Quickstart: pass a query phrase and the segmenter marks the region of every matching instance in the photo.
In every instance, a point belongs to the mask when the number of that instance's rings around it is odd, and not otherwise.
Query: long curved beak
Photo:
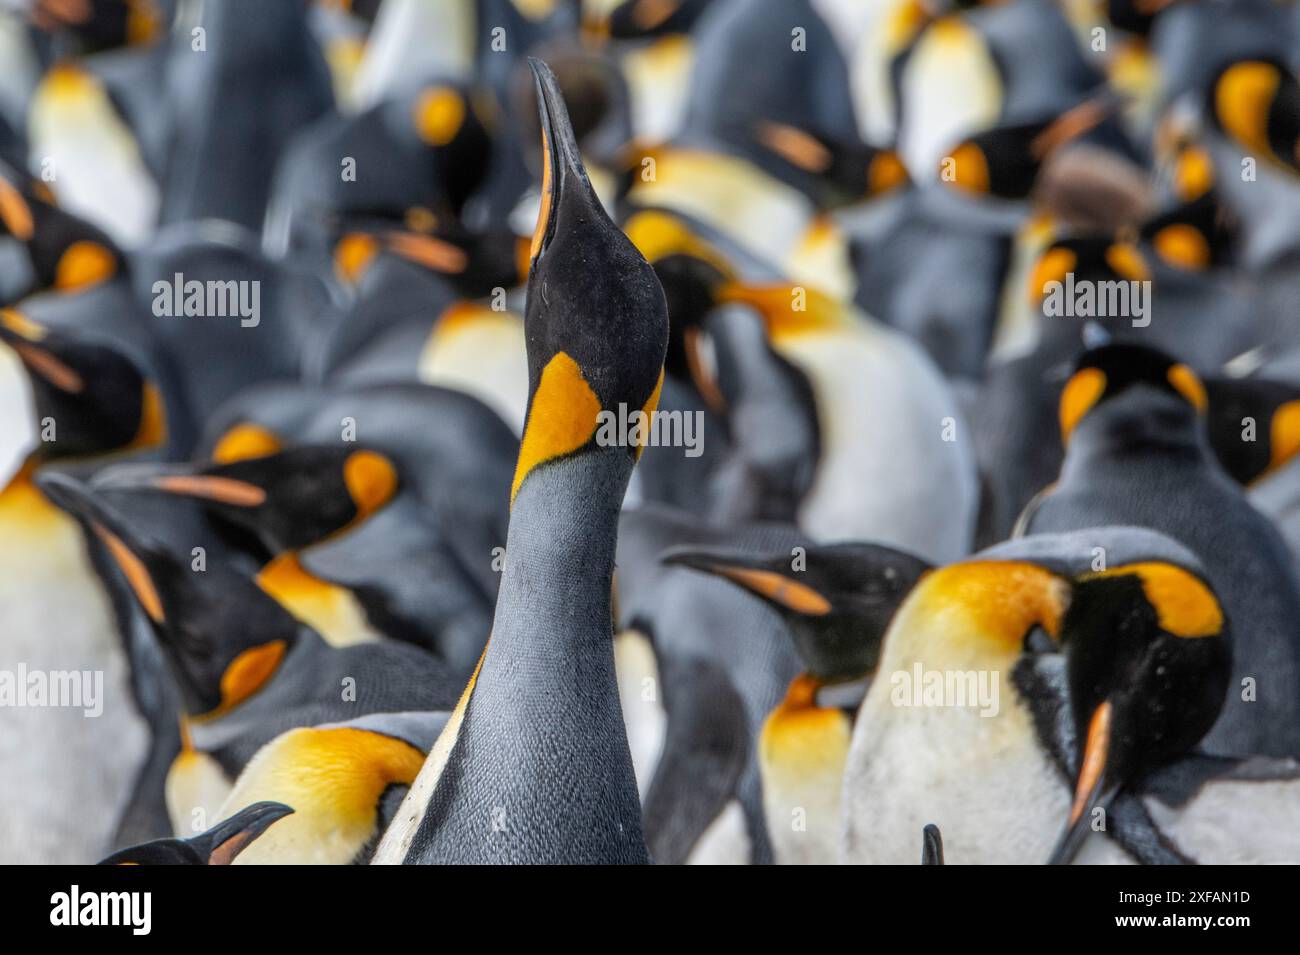
[[[247,807],[191,841],[191,845],[199,852],[207,856],[209,865],[229,865],[239,853],[262,834],[273,823],[294,812],[293,808],[278,802],[264,801]]]
[[[590,202],[599,203],[586,173],[568,112],[555,75],[542,60],[530,57],[528,61],[534,75],[543,141],[543,169],[542,200],[530,250],[530,260],[535,263],[545,251],[555,231],[560,203],[571,192],[580,192]]]
[[[1093,814],[1096,809],[1108,807],[1120,788],[1120,782],[1113,778],[1112,750],[1114,707],[1110,701],[1105,701],[1096,708],[1090,720],[1085,746],[1076,783],[1074,798],[1066,827],[1047,862],[1053,865],[1069,864],[1078,852],[1090,831]]]
[[[163,464],[149,463],[136,466],[122,466],[112,469],[97,480],[96,486],[106,489],[166,493],[239,508],[254,508],[264,504],[268,495],[265,489],[253,483],[211,473],[213,469],[202,464]]]

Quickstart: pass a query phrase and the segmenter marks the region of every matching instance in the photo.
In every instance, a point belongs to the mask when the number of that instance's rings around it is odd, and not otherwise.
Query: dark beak
[[[210,473],[203,465],[150,463],[112,468],[96,481],[96,488],[116,490],[156,492],[188,497],[238,508],[254,508],[263,504],[267,496],[265,489],[253,483]]]
[[[273,823],[294,812],[293,808],[280,803],[267,801],[257,803],[247,807],[219,824],[212,829],[190,840],[192,846],[202,855],[206,855],[209,865],[228,865],[248,845],[256,839]]]
[[[35,478],[36,485],[53,504],[86,523],[103,545],[119,569],[144,610],[156,624],[166,620],[163,605],[156,582],[158,571],[167,560],[159,549],[134,532],[126,520],[101,502],[87,486],[71,477],[58,473],[40,473]]]
[[[543,140],[543,177],[541,205],[530,252],[531,261],[536,262],[545,251],[556,228],[561,200],[571,193],[580,193],[592,203],[599,204],[586,173],[567,109],[554,73],[542,60],[530,57],[528,61],[534,75]]]

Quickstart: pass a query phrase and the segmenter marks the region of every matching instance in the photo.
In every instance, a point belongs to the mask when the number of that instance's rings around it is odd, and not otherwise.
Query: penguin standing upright
[[[647,862],[639,800],[616,688],[612,643],[611,589],[618,514],[639,447],[608,446],[597,438],[605,409],[655,411],[669,327],[663,293],[650,267],[605,214],[587,178],[557,82],[547,66],[533,59],[544,138],[544,199],[534,236],[526,313],[530,374],[529,408],[512,491],[512,512],[494,628],[482,661],[375,856],[380,862]]]
[[[765,813],[777,863],[832,864],[837,861],[842,830],[841,805],[844,766],[848,753],[853,721],[842,709],[819,699],[819,690],[868,677],[878,664],[881,640],[895,610],[918,580],[931,569],[929,564],[899,551],[859,542],[803,548],[802,561],[794,567],[790,552],[758,553],[722,548],[676,548],[664,555],[665,563],[688,566],[717,575],[761,597],[779,612],[787,625],[805,670],[791,681],[784,699],[766,717],[758,743]]]
[[[1202,418],[1207,402],[1205,387],[1188,367],[1155,350],[1135,345],[1107,345],[1082,355],[1060,398],[1060,423],[1067,450],[1059,481],[1027,508],[1019,526],[1029,533],[1070,530],[1101,524],[1134,524],[1159,530],[1186,544],[1203,561],[1233,623],[1232,675],[1223,711],[1204,741],[1208,751],[1222,754],[1288,756],[1300,754],[1300,603],[1294,562],[1282,538],[1266,518],[1251,506],[1210,452]]]

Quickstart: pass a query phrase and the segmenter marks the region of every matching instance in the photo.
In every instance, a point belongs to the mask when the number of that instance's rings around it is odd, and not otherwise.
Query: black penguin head
[[[1041,253],[1031,272],[1027,291],[1030,302],[1041,310],[1055,322],[1077,322],[1075,318],[1052,317],[1050,308],[1056,296],[1068,295],[1068,283],[1071,277],[1076,282],[1092,283],[1093,288],[1106,288],[1100,283],[1122,283],[1149,282],[1153,279],[1151,269],[1144,252],[1133,242],[1116,237],[1088,235],[1063,238],[1055,241]],[[1101,316],[1098,320],[1104,323],[1129,322],[1132,316]]]
[[[1214,590],[1200,576],[1168,562],[1153,561],[1122,566],[1076,578],[1061,628],[1071,712],[1077,740],[1074,800],[1067,825],[1051,861],[1068,863],[1091,828],[1091,811],[1108,805],[1121,789],[1190,750],[1210,729],[1222,708],[1229,680],[1230,652],[1228,623]]]
[[[820,207],[832,209],[880,196],[906,185],[911,179],[899,154],[893,149],[875,147],[855,139],[842,139],[790,124],[767,119],[756,120],[753,133],[756,145],[790,166],[790,175],[806,177],[813,198]]]
[[[604,211],[586,175],[558,85],[546,64],[530,59],[536,80],[543,133],[544,167],[541,206],[532,242],[525,319],[529,372],[528,414],[512,491],[512,498],[532,470],[551,460],[594,447],[603,410],[616,415],[655,411],[662,379],[669,322],[663,294],[653,270]],[[625,450],[637,456],[641,449],[634,445]]]
[[[471,299],[486,296],[496,287],[514,288],[526,279],[528,242],[507,229],[492,229],[471,233],[449,215],[440,215],[421,207],[408,211],[404,229],[393,228],[393,222],[372,215],[344,217],[329,227],[340,235],[334,245],[333,257],[336,277],[345,284],[357,287],[360,298],[374,291],[368,287],[372,264],[382,256],[390,256],[418,266],[448,283],[461,295]],[[387,281],[379,281],[378,289],[387,289]]]
[[[369,517],[392,499],[400,485],[397,469],[390,459],[375,451],[348,445],[306,445],[232,462],[194,466],[145,466],[121,470],[105,476],[99,486],[106,488],[152,490],[193,498],[222,521],[256,534],[271,554],[302,549]]]
[[[721,306],[708,315],[705,325],[716,368],[716,383],[711,390],[719,396],[732,438],[729,457],[719,473],[721,506],[729,520],[794,520],[800,504],[812,486],[822,446],[814,392],[805,374],[771,348],[763,317],[749,305],[735,304]]]
[[[636,248],[653,267],[664,293],[670,324],[670,334],[665,363],[666,372],[683,381],[692,381],[706,401],[714,406],[716,397],[710,389],[711,382],[703,380],[704,367],[699,336],[705,315],[717,303],[720,290],[736,277],[734,266],[724,253],[703,237],[681,216],[665,210],[648,209],[634,212],[624,223],[624,231]]]
[[[1238,221],[1220,199],[1216,190],[1208,189],[1192,199],[1151,217],[1141,225],[1140,234],[1144,244],[1148,245],[1160,261],[1181,271],[1196,272],[1231,264],[1235,260],[1240,232]]]
[[[1284,382],[1249,378],[1217,378],[1204,381],[1208,400],[1207,429],[1211,446],[1226,471],[1239,483],[1247,485],[1285,464],[1300,452],[1300,388]]]
[[[1247,154],[1264,156],[1295,173],[1300,173],[1300,83],[1283,64],[1269,60],[1245,60],[1229,64],[1217,74],[1210,87],[1208,110],[1219,130]]]
[[[13,350],[21,360],[31,384],[37,420],[52,428],[49,438],[41,443],[39,454],[46,458],[76,457],[159,446],[166,440],[166,415],[161,392],[129,358],[108,345],[37,325],[14,309],[0,309],[0,342]]]
[[[58,207],[44,183],[28,180],[0,162],[0,236],[8,235],[24,245],[32,265],[36,291],[49,289],[61,292],[77,292],[125,274],[127,267],[125,257],[112,239],[94,225]]]
[[[266,801],[253,804],[199,835],[187,839],[167,838],[152,841],[118,851],[101,861],[99,865],[228,865],[252,842],[278,820],[295,812],[292,808],[281,803]]]
[[[148,0],[102,0],[81,4],[70,4],[36,0],[31,11],[32,24],[39,29],[57,34],[65,42],[65,51],[84,54],[152,43],[166,31],[165,7]]]
[[[291,615],[247,577],[189,553],[176,553],[140,534],[93,489],[66,475],[44,472],[36,477],[37,485],[51,501],[83,522],[113,568],[120,574],[148,618],[176,680],[184,710],[192,717],[214,717],[230,710],[265,687],[277,671],[283,659],[306,631]]]
[[[1190,367],[1155,349],[1139,345],[1118,343],[1105,345],[1084,352],[1060,395],[1059,414],[1062,438],[1067,444],[1081,421],[1100,406],[1139,389],[1152,393],[1156,403],[1150,408],[1174,420],[1191,420],[1205,411],[1207,404],[1205,386]]]
[[[786,622],[806,672],[823,685],[854,680],[873,672],[878,662],[881,642],[896,609],[931,566],[917,557],[885,546],[861,543],[811,545],[773,554],[755,554],[728,548],[673,548],[663,555],[664,564],[684,566],[714,574],[754,593],[775,608]]]
[[[652,38],[688,33],[693,25],[709,4],[711,0],[625,0],[609,12],[604,22],[586,27],[589,33],[597,35],[606,35],[615,40],[628,40]]]

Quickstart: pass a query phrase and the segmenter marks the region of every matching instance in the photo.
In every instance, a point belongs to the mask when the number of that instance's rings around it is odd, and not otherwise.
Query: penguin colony
[[[121,863],[1300,863],[1300,4],[1267,0],[1010,0],[22,0],[0,15],[0,862]]]

